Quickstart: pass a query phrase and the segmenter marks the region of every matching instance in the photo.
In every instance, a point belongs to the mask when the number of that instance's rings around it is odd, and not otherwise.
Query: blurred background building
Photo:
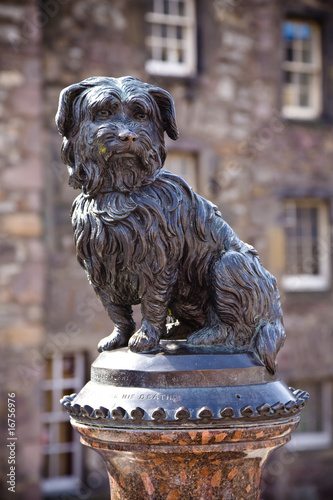
[[[107,476],[97,455],[81,447],[60,407],[58,399],[81,388],[89,376],[89,366],[96,356],[97,341],[110,332],[111,324],[76,261],[69,213],[71,203],[77,193],[67,186],[67,172],[60,159],[60,140],[53,121],[61,88],[93,75],[122,76],[129,74],[167,89],[174,96],[181,138],[176,142],[168,141],[167,168],[182,175],[200,193],[219,205],[225,218],[241,238],[257,248],[264,264],[279,280],[288,338],[278,358],[281,377],[293,387],[310,391],[311,398],[292,443],[273,455],[265,470],[263,499],[268,500],[327,500],[333,498],[332,388],[333,372],[332,242],[333,198],[333,3],[328,0],[135,0],[1,0],[0,5],[0,157],[1,317],[0,322],[1,440],[7,439],[7,393],[16,393],[17,417],[17,499],[34,500],[54,496],[64,499],[107,498]],[[0,461],[1,479],[0,498],[11,498],[7,489],[8,451],[2,445]]]

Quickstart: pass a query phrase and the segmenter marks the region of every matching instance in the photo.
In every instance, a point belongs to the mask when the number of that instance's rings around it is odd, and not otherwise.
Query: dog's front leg
[[[115,304],[111,302],[107,294],[103,293],[99,289],[95,289],[95,291],[100,298],[110,318],[114,324],[114,328],[111,334],[100,341],[98,345],[98,352],[115,349],[127,345],[129,339],[135,330],[135,323],[133,319],[133,313],[130,305],[119,304]]]
[[[168,306],[172,291],[172,285],[163,283],[165,287],[163,290],[155,287],[150,288],[143,297],[141,302],[142,318],[142,323],[141,327],[131,338],[128,344],[131,350],[135,352],[151,351],[153,349],[158,345],[160,338],[166,333],[166,320],[168,312]]]

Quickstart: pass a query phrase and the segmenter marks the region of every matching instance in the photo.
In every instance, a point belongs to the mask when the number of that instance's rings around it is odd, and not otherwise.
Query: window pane
[[[302,417],[299,425],[296,432],[300,433],[309,432],[318,432],[323,431],[322,396],[323,398],[322,389],[322,384],[319,382],[315,383],[311,383],[305,384],[302,382],[301,386],[303,390],[309,392],[310,396],[309,400],[305,406],[302,411]]]
[[[72,468],[73,462],[73,454],[71,453],[62,453],[60,454],[59,455],[59,475],[62,476],[68,476],[73,474],[73,466]]]
[[[185,2],[183,1],[179,1],[178,4],[178,12],[180,16],[184,16],[186,15],[185,12]]]
[[[152,10],[147,15],[147,21],[150,26],[149,32],[153,34],[145,40],[152,58],[146,62],[146,66],[149,72],[171,75],[185,76],[193,73],[195,69],[196,55],[195,38],[194,34],[195,26],[195,19],[194,0],[179,1],[177,0],[155,0]]]
[[[183,153],[169,152],[166,162],[165,167],[168,170],[183,178],[194,190],[197,190],[197,181],[196,162],[196,158],[194,154],[188,153]]]
[[[59,425],[59,442],[62,443],[71,443],[73,440],[73,429],[70,423],[66,421],[67,422],[61,422]]]
[[[42,471],[42,477],[45,478],[49,478],[50,476],[50,458],[49,454],[45,454],[43,458]]]
[[[45,375],[45,379],[48,380],[52,379],[52,365],[53,367],[52,359],[47,359],[46,362]]]
[[[63,357],[63,377],[66,378],[74,378],[75,376],[75,361],[73,356]]]
[[[168,34],[168,28],[166,24],[162,24],[161,27],[161,34],[162,38],[167,38]]]
[[[153,36],[157,38],[161,37],[162,35],[162,25],[157,23],[155,24],[151,24],[151,31]]]
[[[170,7],[169,2],[170,4],[169,0],[163,0],[163,13],[165,14],[169,14],[170,12]]]
[[[182,63],[183,61],[184,63],[184,51],[180,49],[178,49],[177,52],[178,58],[178,62]]]
[[[293,89],[283,89],[283,110],[287,117],[294,118],[305,118],[309,119],[314,118],[319,114],[321,105],[320,90],[317,86],[320,85],[320,75],[318,71],[321,65],[320,40],[318,29],[314,23],[296,20],[290,20],[283,23],[282,32],[284,43],[284,60],[283,64],[284,74],[284,87],[292,83],[296,84]]]
[[[302,54],[302,62],[306,63],[310,63],[312,62],[311,51],[306,49],[303,49]]]
[[[294,23],[287,21],[288,22],[284,22],[282,27],[284,40],[285,39],[288,40],[293,40],[295,36]]]
[[[294,96],[296,91],[295,86],[291,85],[285,85],[283,93],[283,100],[285,105],[287,105],[291,106],[294,104],[295,100]]]
[[[50,444],[51,441],[52,443],[51,425],[49,424],[44,424],[42,428],[42,432],[41,439],[42,445],[46,445]]]
[[[315,275],[319,274],[319,251],[318,247],[319,231],[318,224],[319,226],[318,207],[308,207],[296,206],[293,217],[291,209],[286,214],[286,243],[287,267],[286,272],[291,275],[300,274]]]
[[[306,73],[300,73],[299,78],[300,84],[304,86],[308,86],[310,82],[310,75]]]
[[[304,24],[306,23],[302,24],[296,25],[296,37],[302,40],[309,40],[311,37],[312,33],[311,26],[308,24]]]
[[[73,466],[73,450],[77,455],[77,463],[81,465],[81,454],[77,447],[78,443],[74,436],[74,431],[69,422],[64,416],[60,409],[59,402],[60,395],[75,393],[79,392],[84,383],[84,356],[80,353],[71,355],[58,356],[49,361],[46,366],[46,374],[50,372],[50,366],[53,366],[53,373],[56,379],[48,379],[46,387],[48,388],[43,391],[43,424],[41,436],[41,441],[43,453],[43,476],[46,485],[49,479],[73,475],[74,471]]]
[[[184,38],[184,33],[183,35],[184,30],[182,26],[177,26],[176,29],[177,35],[177,39],[181,39],[180,40]]]
[[[51,390],[47,390],[45,391],[44,392],[44,405],[43,403],[44,408],[44,412],[52,412],[53,408],[52,397],[53,394]]]
[[[302,92],[299,97],[299,105],[302,107],[308,107],[310,102],[308,93],[304,92]]]
[[[283,37],[287,41],[303,40],[307,40],[311,39],[312,31],[311,27],[308,23],[297,21],[287,21],[283,23],[282,29]]]
[[[289,61],[294,61],[294,54],[293,47],[289,45],[289,46],[286,47],[286,60]]]
[[[292,83],[293,79],[293,73],[289,71],[285,71],[284,74],[284,79],[286,83]]]
[[[162,13],[163,11],[163,1],[161,0],[154,0],[152,3],[151,7],[151,11],[156,11],[154,12]]]

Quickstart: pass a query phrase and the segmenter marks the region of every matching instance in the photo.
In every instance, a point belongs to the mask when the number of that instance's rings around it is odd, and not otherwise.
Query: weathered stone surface
[[[21,165],[16,166],[4,171],[2,178],[3,178],[3,187],[9,190],[20,189],[23,191],[34,190],[40,190],[43,185],[43,178],[41,161],[33,157],[27,160],[23,160]]]
[[[12,326],[3,329],[1,337],[2,337],[2,341],[7,343],[13,347],[18,345],[23,346],[33,346],[43,341],[43,337],[45,330],[41,324],[37,323],[35,325],[32,323],[28,326],[25,322],[20,324],[13,324]]]
[[[38,304],[42,303],[45,291],[44,286],[45,282],[44,269],[44,263],[29,263],[12,281],[13,299],[22,304]]]
[[[41,135],[42,124],[40,54],[38,43],[41,25],[35,22],[38,6],[35,0],[17,2],[3,2],[0,6],[0,46],[1,60],[0,83],[0,208],[1,262],[0,275],[1,289],[0,293],[1,303],[0,309],[1,351],[0,361],[1,399],[3,403],[0,410],[1,435],[6,436],[8,432],[6,425],[7,419],[6,402],[8,393],[15,392],[17,405],[17,430],[20,440],[16,458],[16,490],[14,496],[21,500],[38,500],[40,496],[40,421],[38,412],[39,398],[37,386],[41,371],[33,371],[29,352],[42,342],[45,334],[45,322],[43,310],[44,299],[45,261],[42,248],[43,223],[40,209],[41,191],[44,187],[43,176],[41,167],[43,150]],[[0,455],[1,473],[0,482],[0,498],[7,498],[9,494],[5,478],[8,471],[7,454],[5,448]],[[34,383],[28,384],[28,379]]]
[[[38,214],[30,213],[16,213],[3,216],[2,221],[2,229],[7,235],[19,237],[32,237],[41,236],[42,230],[42,224],[40,216]]]
[[[22,74],[18,71],[0,71],[0,85],[2,88],[6,88],[11,89],[18,86],[22,86],[24,82],[24,78]]]

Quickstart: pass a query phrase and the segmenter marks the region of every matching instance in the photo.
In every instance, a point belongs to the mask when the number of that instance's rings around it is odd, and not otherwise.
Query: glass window
[[[283,285],[286,290],[291,291],[307,291],[324,290],[329,287],[330,279],[330,245],[328,211],[326,203],[318,200],[288,200],[285,204],[284,229],[285,227],[285,273],[283,279]]]
[[[332,396],[332,385],[330,381],[297,381],[293,386],[306,391],[310,394],[310,398],[304,408],[302,409],[300,423],[292,437],[291,445],[300,450],[326,448],[331,446],[332,419],[332,406],[331,402]]]
[[[146,42],[150,55],[149,59],[146,64],[146,68],[149,73],[178,76],[187,76],[195,73],[196,59],[195,26],[195,9],[194,0],[153,0],[150,12],[145,16],[149,26],[149,35]]]
[[[180,176],[191,186],[194,191],[198,191],[197,170],[197,164],[195,155],[190,153],[174,152],[169,152],[166,160],[164,168]]]
[[[283,113],[287,118],[312,119],[319,116],[322,108],[321,81],[322,60],[321,55],[320,30],[319,26],[312,22],[297,20],[286,20],[283,24],[282,30],[284,51],[282,67],[283,71],[283,93],[282,97]]]
[[[44,493],[49,494],[71,490],[76,484],[82,473],[82,447],[79,442],[79,437],[70,424],[68,416],[62,409],[59,401],[65,395],[79,392],[84,384],[84,355],[80,353],[57,356],[47,360],[44,380],[42,384],[42,420],[43,424],[41,437],[43,458],[43,481],[42,485]]]

